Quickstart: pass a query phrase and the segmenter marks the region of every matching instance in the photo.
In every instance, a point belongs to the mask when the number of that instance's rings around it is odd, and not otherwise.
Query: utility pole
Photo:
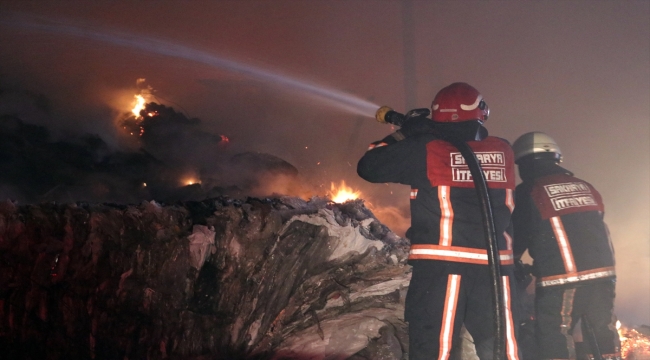
[[[417,107],[417,86],[415,52],[415,41],[413,1],[411,0],[401,0],[402,8],[403,46],[404,81],[405,93],[405,112],[409,110]]]

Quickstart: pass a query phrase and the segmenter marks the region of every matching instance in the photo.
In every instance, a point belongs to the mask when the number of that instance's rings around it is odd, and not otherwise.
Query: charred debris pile
[[[92,203],[137,203],[144,199],[168,203],[179,201],[200,200],[222,196],[240,197],[244,195],[265,196],[275,193],[287,194],[283,187],[270,188],[262,186],[271,178],[281,178],[293,188],[299,188],[298,171],[293,165],[271,154],[231,149],[228,136],[212,133],[196,118],[189,118],[169,107],[155,103],[148,103],[137,117],[129,112],[116,122],[114,132],[99,131],[103,136],[92,133],[78,133],[82,130],[59,129],[55,126],[59,121],[47,112],[45,105],[26,105],[26,111],[7,110],[8,104],[16,102],[15,97],[0,88],[0,199],[12,199],[24,203],[62,202],[69,203],[80,201]],[[32,96],[22,94],[20,98],[26,103],[37,102]],[[37,121],[24,114],[39,113],[43,120]],[[304,195],[298,191],[289,195]],[[49,127],[33,123],[47,123]]]
[[[401,359],[407,351],[406,326],[403,321],[403,302],[411,272],[405,262],[409,244],[379,222],[360,200],[338,205],[317,197],[307,201],[292,197],[235,199],[224,196],[207,200],[164,205],[152,201],[134,205],[91,205],[86,203],[21,205],[8,201],[0,203],[0,352],[7,358],[56,359],[113,358],[132,359]]]

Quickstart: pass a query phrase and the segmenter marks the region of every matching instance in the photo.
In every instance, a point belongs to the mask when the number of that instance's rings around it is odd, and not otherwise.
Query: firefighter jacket
[[[555,164],[547,165],[540,163],[534,170],[516,189],[516,209],[513,215],[515,242],[515,255],[521,255],[527,248],[534,261],[533,267],[538,287],[575,284],[598,279],[610,279],[615,277],[614,254],[607,227],[603,220],[604,208],[601,196],[591,184],[574,176],[571,172]]]
[[[479,199],[468,167],[463,157],[455,147],[434,134],[417,134],[398,141],[392,135],[373,143],[358,164],[357,172],[365,180],[375,183],[393,182],[411,186],[410,194],[411,226],[405,235],[411,242],[409,260],[411,264],[426,260],[445,262],[451,271],[454,265],[471,264],[488,265],[485,236]],[[486,179],[493,212],[501,264],[513,265],[511,213],[514,207],[514,170],[513,153],[508,141],[495,137],[487,136],[481,141],[467,141],[480,162]]]

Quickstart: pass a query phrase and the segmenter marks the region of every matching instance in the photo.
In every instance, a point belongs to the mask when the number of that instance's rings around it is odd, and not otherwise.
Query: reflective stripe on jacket
[[[359,162],[357,170],[360,176],[368,181],[378,183],[393,182],[411,186],[410,200],[411,226],[406,235],[412,245],[410,260],[430,260],[474,264],[487,264],[486,244],[480,205],[469,168],[461,154],[454,146],[432,134],[421,134],[397,142],[388,137],[372,145]],[[482,140],[468,142],[481,164],[491,200],[499,251],[502,252],[503,265],[512,264],[512,237],[511,212],[514,207],[514,193],[515,181],[513,153],[509,143],[502,139],[489,136]]]
[[[601,196],[591,184],[574,176],[557,165],[554,173],[541,174],[532,181],[525,182],[517,186],[516,195],[517,204],[513,216],[515,231],[515,254],[520,254],[527,248],[534,261],[534,270],[538,280],[537,286],[548,286],[574,284],[580,282],[615,277],[613,249],[607,228],[603,220],[604,207]]]

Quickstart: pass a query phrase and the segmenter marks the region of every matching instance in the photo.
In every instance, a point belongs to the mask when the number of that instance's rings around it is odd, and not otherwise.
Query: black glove
[[[519,260],[515,260],[515,269],[514,274],[518,284],[523,288],[525,288],[529,285],[532,280],[532,275],[533,269],[532,265],[526,264]]]
[[[404,137],[409,137],[417,134],[430,133],[434,133],[434,124],[432,120],[425,117],[416,117],[410,119],[406,121],[399,131]]]
[[[416,109],[413,109],[407,112],[404,117],[405,121],[407,121],[413,118],[420,117],[428,117],[431,113],[430,109],[426,108],[420,108]]]

